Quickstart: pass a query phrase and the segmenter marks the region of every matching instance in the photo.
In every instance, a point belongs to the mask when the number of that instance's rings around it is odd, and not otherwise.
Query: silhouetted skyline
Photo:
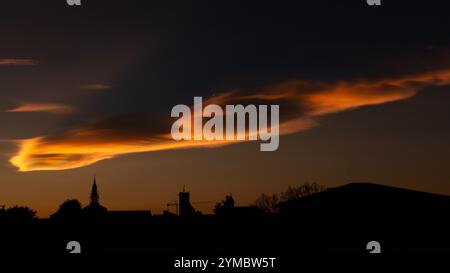
[[[324,188],[317,184],[307,184],[288,189],[282,200],[275,205],[277,211],[268,211],[256,206],[241,206],[235,203],[234,198],[230,195],[216,205],[213,215],[202,214],[194,209],[189,198],[191,194],[183,189],[179,194],[179,215],[167,211],[161,215],[156,215],[146,210],[109,210],[99,202],[99,191],[94,180],[91,191],[92,201],[84,207],[75,199],[64,201],[50,219],[37,219],[33,210],[26,207],[14,207],[0,210],[0,231],[5,235],[0,248],[1,255],[30,255],[28,244],[39,246],[39,256],[70,254],[72,242],[80,246],[82,255],[119,255],[123,258],[130,256],[135,258],[144,255],[152,261],[152,268],[161,267],[169,270],[179,257],[198,257],[202,259],[217,259],[217,255],[239,258],[243,255],[273,257],[283,269],[297,267],[298,257],[321,257],[339,254],[367,254],[373,250],[371,246],[375,244],[384,256],[428,254],[448,254],[450,250],[447,246],[450,242],[448,215],[450,210],[450,196],[433,194],[371,183],[351,183],[335,188]]]

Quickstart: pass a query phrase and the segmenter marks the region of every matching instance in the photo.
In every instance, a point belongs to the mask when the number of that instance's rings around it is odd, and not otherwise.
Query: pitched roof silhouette
[[[298,199],[286,201],[279,204],[280,211],[290,211],[302,208],[309,209],[313,206],[317,208],[325,208],[332,210],[335,208],[341,208],[345,207],[352,208],[356,206],[360,206],[377,210],[393,208],[413,209],[422,206],[424,209],[430,206],[438,207],[439,205],[450,204],[450,196],[443,195],[383,185],[372,183],[363,182],[361,183],[351,183],[307,196]]]

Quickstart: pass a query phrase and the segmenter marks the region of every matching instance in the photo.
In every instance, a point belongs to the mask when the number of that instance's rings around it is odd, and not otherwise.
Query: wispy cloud
[[[2,58],[4,59],[0,59],[0,66],[28,66],[37,65],[37,61],[32,59],[28,59],[12,58]]]
[[[62,104],[52,103],[24,103],[12,109],[9,109],[4,112],[41,112],[57,114],[69,114],[74,112],[75,108],[74,107]]]
[[[411,98],[426,86],[450,85],[450,70],[443,70],[413,75],[387,79],[350,81],[330,83],[295,80],[269,85],[257,91],[235,90],[222,93],[215,96],[204,102],[205,105],[212,103],[221,105],[230,104],[246,104],[250,103],[279,104],[281,109],[280,124],[280,134],[290,134],[304,131],[319,125],[319,117],[371,105],[378,105]],[[226,140],[222,141],[173,141],[170,134],[171,120],[166,117],[161,118],[137,116],[131,116],[101,121],[97,123],[74,129],[57,136],[45,136],[19,141],[19,151],[9,161],[21,171],[48,170],[62,170],[87,166],[101,160],[112,158],[125,154],[173,149],[184,149],[206,147],[218,147],[239,142]]]
[[[95,83],[93,84],[89,84],[82,86],[82,89],[89,90],[105,90],[113,88],[113,85],[108,83]]]

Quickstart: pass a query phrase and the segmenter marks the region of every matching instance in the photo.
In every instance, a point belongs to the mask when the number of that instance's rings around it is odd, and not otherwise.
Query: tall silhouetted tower
[[[183,191],[179,193],[179,215],[182,216],[188,216],[193,214],[194,212],[194,210],[190,202],[190,193],[185,191],[185,187],[183,185]]]
[[[84,208],[83,209],[85,215],[92,220],[97,220],[101,219],[105,216],[106,216],[107,209],[99,204],[99,195],[96,183],[96,179],[94,175],[94,179],[91,191],[90,198],[90,204]]]
[[[91,191],[90,200],[91,204],[99,204],[99,194],[97,188],[95,175],[94,178],[92,189]]]

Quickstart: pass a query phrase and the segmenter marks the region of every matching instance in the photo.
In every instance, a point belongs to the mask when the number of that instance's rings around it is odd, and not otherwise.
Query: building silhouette
[[[100,204],[99,199],[100,201],[99,193],[97,187],[96,181],[96,177],[94,177],[94,179],[90,195],[90,204],[83,208],[83,212],[87,218],[94,219],[100,219],[106,216],[107,212],[107,208],[106,208]]]
[[[358,182],[360,183],[351,183],[300,198],[280,203],[278,206],[282,215],[290,215],[294,216],[301,213],[304,216],[312,213],[318,215],[329,215],[345,214],[360,219],[367,217],[368,221],[372,221],[374,215],[385,217],[389,216],[396,218],[401,215],[411,214],[411,219],[417,218],[420,213],[426,214],[430,211],[436,212],[444,209],[448,209],[450,204],[450,197],[448,196],[406,189],[371,183]],[[356,215],[363,208],[366,213]]]
[[[96,181],[96,177],[94,177],[90,195],[90,204],[83,209],[83,211],[88,220],[105,220],[119,222],[136,222],[149,220],[152,216],[151,210],[128,210],[110,211],[105,207],[100,204],[100,196]]]
[[[190,193],[185,190],[185,186],[183,186],[183,191],[179,193],[179,216],[183,216],[182,217],[186,216],[190,216],[195,214],[195,210],[192,206],[190,200]]]

